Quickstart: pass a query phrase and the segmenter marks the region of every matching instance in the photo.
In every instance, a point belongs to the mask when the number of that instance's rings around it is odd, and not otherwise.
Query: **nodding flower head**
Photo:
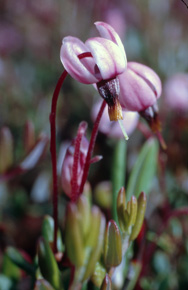
[[[150,68],[142,64],[134,62],[128,62],[127,69],[123,74],[119,75],[120,90],[120,94],[119,98],[122,108],[127,110],[140,112],[145,110],[149,107],[154,105],[161,94],[162,88],[160,79],[156,73]]]
[[[98,91],[108,104],[109,109],[109,115],[111,120],[122,119],[121,108],[118,101],[119,89],[119,82],[117,77],[125,71],[127,63],[125,51],[122,43],[118,35],[112,27],[106,23],[102,22],[96,22],[95,24],[101,37],[96,37],[90,38],[84,43],[76,37],[68,36],[63,39],[63,41],[60,53],[60,57],[63,65],[67,71],[73,78],[82,83],[89,84],[97,84]]]

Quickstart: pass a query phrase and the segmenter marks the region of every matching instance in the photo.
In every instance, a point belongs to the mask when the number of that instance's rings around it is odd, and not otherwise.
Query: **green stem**
[[[126,165],[126,149],[127,145],[124,139],[120,139],[117,143],[115,147],[113,160],[112,177],[113,200],[112,205],[112,214],[113,218],[118,225],[117,208],[117,196],[119,191],[121,187],[125,185]]]

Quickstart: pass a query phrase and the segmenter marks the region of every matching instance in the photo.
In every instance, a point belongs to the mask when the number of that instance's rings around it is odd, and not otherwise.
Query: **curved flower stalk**
[[[125,71],[127,62],[124,47],[118,35],[112,27],[106,23],[102,22],[96,22],[95,24],[101,36],[102,37],[96,37],[90,38],[84,43],[76,37],[69,36],[64,38],[60,53],[60,57],[63,65],[67,71],[73,78],[82,83],[89,84],[96,84],[100,95],[103,97],[108,105],[110,120],[117,120],[122,119],[121,107],[118,100],[119,92],[119,82],[117,76],[121,74]]]

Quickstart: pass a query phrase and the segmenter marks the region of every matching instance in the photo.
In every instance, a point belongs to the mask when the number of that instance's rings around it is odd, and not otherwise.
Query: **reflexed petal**
[[[124,109],[132,111],[140,111],[144,110],[150,106],[154,105],[157,99],[160,95],[161,89],[160,80],[156,74],[149,67],[144,71],[145,66],[137,67],[142,68],[142,76],[141,74],[141,70],[137,71],[134,66],[134,70],[133,72],[131,63],[130,67],[128,62],[128,67],[126,71],[122,74],[118,76],[120,85],[120,93],[119,100],[122,107]],[[151,76],[150,74],[151,71]]]
[[[110,40],[98,37],[94,38],[91,38],[87,40],[85,44],[89,49],[90,50],[104,80],[105,80],[116,77],[119,74],[123,73],[126,68],[126,61],[119,46],[118,46]]]
[[[88,52],[88,49],[82,41],[75,37],[68,36],[63,39],[63,43],[61,47],[60,55],[61,61],[63,65],[67,71],[73,78],[82,83],[88,84],[92,84],[97,82],[102,79],[100,78],[102,77],[97,78],[95,73],[96,65],[92,57],[88,57],[81,60],[77,56],[85,52]]]
[[[116,44],[118,45],[121,50],[123,55],[124,55],[126,61],[126,56],[125,52],[124,47],[121,40],[119,36],[111,25],[107,24],[108,23],[98,21],[94,23],[99,32],[101,37],[103,37],[112,41]]]
[[[128,69],[130,69],[134,72],[139,76],[144,79],[155,93],[156,97],[159,98],[161,94],[162,90],[161,80],[160,79],[158,75],[149,67],[139,63],[133,62],[129,62],[127,66],[128,66]]]

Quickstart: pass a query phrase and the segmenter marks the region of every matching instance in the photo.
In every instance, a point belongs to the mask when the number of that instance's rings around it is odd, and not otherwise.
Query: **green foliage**
[[[141,150],[134,166],[132,170],[128,181],[127,188],[127,199],[130,200],[131,196],[135,195],[137,198],[141,191],[143,191],[147,194],[148,194],[152,186],[153,179],[156,173],[157,164],[158,152],[159,148],[157,140],[153,138],[152,138],[145,142],[145,143]]]

